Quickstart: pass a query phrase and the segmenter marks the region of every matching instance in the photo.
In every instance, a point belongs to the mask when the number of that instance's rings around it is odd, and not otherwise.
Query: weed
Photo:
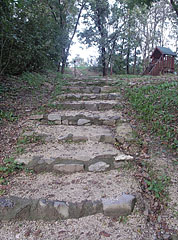
[[[11,111],[6,111],[0,110],[0,123],[1,123],[5,120],[10,122],[14,122],[14,121],[18,120],[18,117],[14,115],[15,114]]]
[[[28,84],[29,87],[33,89],[39,89],[46,80],[47,82],[47,79],[43,76],[40,74],[36,73],[24,72],[21,77],[21,80]]]
[[[167,194],[166,189],[168,186],[170,182],[170,178],[168,176],[164,175],[162,175],[150,180],[145,180],[145,182],[146,182],[148,186],[148,190],[154,193],[155,197],[159,199],[164,199],[162,198],[167,197]]]
[[[3,164],[0,168],[0,172],[4,173],[8,175],[10,173],[16,172],[22,170],[23,170],[23,164],[20,164],[15,161],[14,158],[8,158],[4,159],[4,166]]]
[[[121,216],[118,218],[118,222],[121,223],[126,224],[128,221],[128,216]]]
[[[14,158],[6,158],[5,160],[4,158],[3,165],[0,166],[0,176],[1,174],[0,181],[0,185],[6,185],[8,184],[8,180],[9,176],[11,176],[13,174],[23,170],[23,164],[20,164],[15,161]],[[5,190],[1,189],[0,190],[0,195],[3,195],[5,192]]]
[[[39,143],[40,142],[41,143],[45,142],[43,141],[43,137],[41,136],[35,135],[31,135],[33,136],[24,136],[19,138],[17,142],[17,145],[23,145],[21,144],[25,145],[24,144]]]
[[[26,150],[22,147],[20,146],[19,145],[16,149],[15,153],[18,155],[20,155],[24,153],[25,151]]]

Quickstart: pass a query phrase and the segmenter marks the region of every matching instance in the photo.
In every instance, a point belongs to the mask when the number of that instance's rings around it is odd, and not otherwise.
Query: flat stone
[[[65,202],[59,201],[54,201],[54,207],[62,218],[65,219],[67,219],[69,216],[69,208]]]
[[[85,109],[91,111],[97,111],[98,110],[97,105],[98,104],[92,104],[88,103],[90,104],[85,104]]]
[[[34,135],[34,132],[32,131],[27,131],[23,133],[22,136],[30,137]]]
[[[61,125],[62,123],[61,119],[60,121],[58,120],[56,121],[55,122],[56,125]]]
[[[116,138],[118,141],[123,143],[125,141],[131,141],[134,139],[133,136],[132,126],[131,128],[130,124],[126,123],[121,123],[119,124],[118,125],[116,131]]]
[[[72,140],[73,138],[73,134],[68,134],[65,136],[60,136],[58,139],[59,142],[63,141]]]
[[[99,142],[100,140],[100,142],[109,143],[114,143],[115,141],[115,140],[111,134],[104,134],[106,135],[101,135],[100,138]]]
[[[89,139],[85,136],[73,136],[73,141],[76,142],[74,141],[78,142],[83,141],[87,141]]]
[[[54,170],[58,172],[71,173],[77,172],[84,171],[84,164],[55,164],[53,168]]]
[[[88,125],[91,124],[91,121],[86,119],[79,119],[77,123],[78,126]]]
[[[103,199],[102,201],[103,203],[103,211],[105,216],[111,216],[116,217],[121,216],[125,216],[129,215],[133,211],[136,200],[135,196],[123,194],[118,200]]]
[[[118,103],[98,103],[98,109],[101,110],[109,110],[113,109],[113,107]]]
[[[94,172],[98,172],[105,171],[108,167],[109,169],[110,165],[104,162],[97,162],[97,163],[90,165],[88,169],[90,170],[88,171]]]
[[[133,156],[122,154],[120,154],[115,157],[115,161],[127,161],[135,159],[133,157]]]
[[[48,120],[51,121],[61,121],[61,114],[57,113],[52,113],[48,115]]]
[[[62,119],[62,124],[65,125],[69,125],[69,120],[67,119],[63,120]]]
[[[102,93],[105,93],[113,91],[113,87],[109,86],[103,86],[101,90]]]
[[[43,114],[38,114],[40,115],[34,115],[30,116],[30,120],[41,120],[45,117],[44,116]]]
[[[116,122],[116,120],[104,120],[103,123],[103,125],[111,126],[115,126]]]
[[[94,87],[92,91],[93,93],[97,94],[101,92],[101,88],[99,87]]]

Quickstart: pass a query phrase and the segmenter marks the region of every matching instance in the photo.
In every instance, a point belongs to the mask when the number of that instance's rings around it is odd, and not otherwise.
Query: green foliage
[[[145,182],[146,182],[148,186],[148,190],[154,193],[155,197],[159,199],[164,199],[162,198],[166,197],[167,193],[166,194],[166,189],[168,186],[170,182],[170,178],[168,176],[162,175],[164,176],[160,176],[151,180],[145,180]]]
[[[15,162],[14,158],[8,158],[4,159],[4,165],[0,166],[0,172],[7,174],[14,172],[16,172],[23,169],[23,164],[18,164],[20,163]]]
[[[11,111],[6,111],[0,110],[0,124],[4,121],[14,122],[15,121],[19,118],[18,117],[14,115],[15,114]]]
[[[21,80],[25,82],[26,84],[27,82],[27,88],[31,87],[31,88],[35,89],[39,89],[43,84],[46,80],[45,76],[40,75],[42,74],[35,73],[25,72],[21,75],[20,80]]]
[[[147,85],[139,87],[127,88],[127,96],[132,106],[137,112],[137,118],[145,121],[148,128],[154,133],[160,136],[161,140],[167,142],[171,148],[178,150],[178,140],[177,142],[178,137],[177,122],[178,110],[177,106],[178,106],[178,82],[166,82],[158,84],[151,85]]]
[[[22,145],[26,144],[39,143],[39,142],[42,143],[44,143],[43,138],[44,137],[40,136],[33,134],[35,135],[29,136],[24,136],[19,138],[17,142],[17,146],[18,145],[24,144]]]
[[[3,165],[0,166],[0,185],[7,185],[8,183],[8,179],[10,175],[11,177],[11,175],[23,170],[23,164],[20,164],[14,161],[14,158],[7,158],[2,162],[4,162]],[[5,190],[1,190],[0,188],[0,196],[5,193]]]

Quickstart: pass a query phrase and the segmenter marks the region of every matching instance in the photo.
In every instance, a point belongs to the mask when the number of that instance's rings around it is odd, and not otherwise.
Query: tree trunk
[[[102,47],[102,61],[103,73],[103,77],[107,76],[107,70],[106,57],[106,52],[105,47]]]
[[[136,71],[137,55],[137,47],[135,47],[134,54],[134,60],[133,71],[134,76]]]
[[[126,59],[127,65],[127,74],[130,74],[130,68],[129,64],[130,60],[130,47],[129,45],[127,52],[127,61]]]

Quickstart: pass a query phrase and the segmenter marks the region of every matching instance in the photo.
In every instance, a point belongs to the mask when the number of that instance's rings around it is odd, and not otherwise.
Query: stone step
[[[102,86],[104,87],[94,86],[83,87],[77,86],[69,86],[65,85],[67,86],[63,86],[61,90],[65,93],[65,92],[82,93],[92,93],[96,94],[103,93],[109,93],[119,91],[118,87],[110,86]]]
[[[85,109],[91,111],[97,111],[110,110],[114,108],[114,107],[118,107],[119,104],[118,101],[114,100],[94,100],[92,101],[78,101],[62,102],[62,104],[60,100],[60,102],[55,101],[53,104],[57,109],[68,110],[80,110]]]
[[[47,144],[40,144],[33,146],[29,146],[25,153],[21,155],[14,160],[19,163],[23,163],[27,168],[35,171],[36,172],[47,172],[66,173],[70,173],[84,171],[89,171],[94,172],[101,171],[105,171],[116,168],[121,165],[126,161],[130,161],[134,159],[131,155],[126,155],[118,151],[114,146],[100,142],[96,144],[95,142],[88,142],[86,143],[82,142],[78,143],[74,142],[63,142],[63,144],[51,142]]]
[[[67,82],[68,87],[69,86],[73,85],[71,86],[80,86],[84,87],[89,86],[103,86],[108,85],[110,86],[115,84],[117,82],[113,80],[107,80],[109,81],[105,80],[96,80],[90,81],[92,80],[86,81],[87,80],[83,80],[81,81],[73,81]]]
[[[132,173],[121,170],[119,173],[116,169],[109,172],[87,173],[74,173],[70,175],[61,175],[60,177],[52,173],[27,175],[24,172],[11,179],[11,187],[7,195],[0,197],[0,220],[45,220],[49,221],[56,220],[61,220],[73,218],[79,218],[100,213],[104,214],[105,216],[116,217],[129,215],[133,210],[136,199],[134,195],[139,191],[139,187]]]
[[[108,93],[104,94],[104,93],[102,94],[61,94],[58,98],[58,100],[62,101],[67,100],[95,100],[93,99],[100,100],[119,100],[120,98],[120,94],[116,93]]]
[[[61,143],[61,144],[66,142],[69,143],[77,143],[91,141],[89,142],[94,142],[98,143],[99,142],[115,144],[115,138],[111,130],[109,129],[105,126],[75,126],[55,125],[41,125],[35,126],[30,125],[30,130],[28,131],[23,132],[22,137],[33,136],[38,136],[42,138],[45,142],[52,142]]]
[[[124,119],[121,112],[112,110],[107,110],[107,112],[103,111],[90,111],[84,110],[72,111],[68,111],[62,110],[64,111],[53,112],[47,115],[34,115],[30,116],[30,120],[35,121],[40,121],[41,123],[61,125],[74,125],[78,126],[91,125],[101,125],[114,126],[118,123],[124,121]]]

